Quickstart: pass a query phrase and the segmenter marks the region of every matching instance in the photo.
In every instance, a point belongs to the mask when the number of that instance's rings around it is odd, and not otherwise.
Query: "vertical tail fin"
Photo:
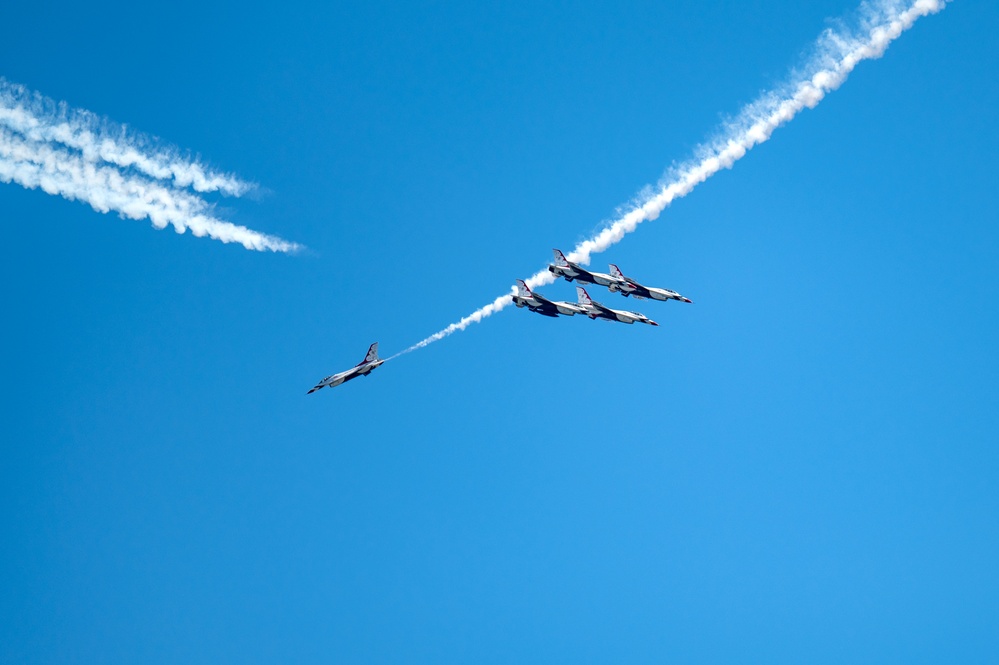
[[[562,252],[558,249],[553,249],[554,261],[555,266],[563,267],[568,266],[568,262],[566,258]]]
[[[613,264],[609,264],[610,274],[615,278],[624,281],[625,277],[617,265]]]
[[[584,288],[578,285],[576,288],[577,291],[578,303],[582,305],[588,305],[592,304],[592,301]]]
[[[517,288],[517,292],[518,296],[525,298],[529,298],[533,295],[531,291],[524,280],[517,279],[516,282]]]
[[[378,360],[378,342],[375,342],[370,346],[364,359],[361,363],[369,363]]]

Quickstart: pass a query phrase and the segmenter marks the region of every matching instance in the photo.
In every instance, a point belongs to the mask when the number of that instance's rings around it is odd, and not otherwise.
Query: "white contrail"
[[[298,250],[298,245],[273,236],[267,235],[212,217],[209,203],[187,191],[170,188],[156,182],[125,175],[113,167],[94,164],[66,150],[27,141],[4,129],[0,129],[0,182],[14,182],[30,189],[39,188],[47,193],[85,202],[100,213],[115,211],[124,217],[135,219],[148,218],[157,229],[172,225],[179,234],[189,230],[196,236],[208,236],[226,243],[238,242],[248,249],[287,252]]]
[[[160,145],[147,136],[134,132],[85,110],[69,108],[39,94],[0,78],[0,124],[35,142],[57,143],[81,152],[85,161],[97,163],[102,161],[123,168],[132,168],[152,178],[171,181],[177,187],[190,187],[199,192],[217,191],[228,195],[239,196],[255,188],[254,184],[243,181],[233,175],[217,173],[192,160],[180,156],[175,149]]]
[[[636,229],[640,223],[657,218],[674,200],[684,197],[700,184],[724,168],[730,168],[756,145],[766,142],[777,128],[789,122],[802,110],[815,107],[828,93],[838,88],[861,61],[879,58],[891,43],[920,18],[941,11],[949,0],[883,0],[861,4],[859,12],[858,29],[827,29],[820,37],[809,65],[782,88],[765,94],[742,110],[736,120],[726,125],[718,138],[700,147],[696,159],[672,170],[655,191],[593,237],[578,244],[566,257],[571,261],[588,264],[593,254],[602,252]],[[467,316],[401,352],[397,356],[426,346],[502,310],[513,302],[506,293]],[[525,281],[532,287],[553,283],[556,278],[546,270],[541,270]]]
[[[39,188],[47,193],[87,203],[95,210],[103,213],[114,212],[125,218],[149,220],[159,230],[171,225],[179,234],[189,230],[195,236],[207,236],[227,243],[234,242],[257,251],[291,252],[301,249],[300,245],[219,219],[213,213],[213,205],[199,194],[212,191],[237,197],[254,187],[234,177],[214,172],[170,149],[155,146],[153,141],[126,130],[85,111],[71,110],[0,79],[0,182],[13,182],[30,189]]]

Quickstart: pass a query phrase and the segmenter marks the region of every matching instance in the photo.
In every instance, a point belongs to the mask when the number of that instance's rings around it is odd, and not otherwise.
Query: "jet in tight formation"
[[[354,367],[345,371],[325,377],[306,394],[310,394],[325,387],[334,387],[360,376],[366,376],[386,361],[378,357],[378,343],[376,342],[370,346],[364,359]]]
[[[512,297],[515,305],[520,308],[526,307],[531,311],[546,316],[555,318],[560,315],[572,316],[578,313],[585,313],[584,307],[565,301],[552,301],[532,291],[523,280],[516,280],[517,288],[517,294]]]
[[[674,291],[665,288],[647,287],[625,276],[615,264],[609,264],[611,275],[619,281],[608,287],[612,291],[620,292],[624,297],[633,296],[637,299],[650,299],[662,301],[675,300],[692,304],[691,300]]]
[[[560,250],[553,249],[554,263],[548,266],[548,270],[555,275],[565,278],[569,282],[575,281],[603,286],[626,297],[633,296],[637,299],[650,299],[662,301],[675,300],[691,304],[691,300],[672,290],[654,287],[647,287],[624,275],[616,265],[610,264],[610,274],[589,271],[575,263],[568,261]]]
[[[619,284],[619,280],[612,275],[608,274],[589,271],[575,263],[568,261],[560,250],[554,248],[554,263],[548,266],[548,270],[555,275],[563,277],[569,282],[578,281],[607,287],[613,290],[612,286]]]
[[[623,322],[627,324],[642,323],[658,327],[659,324],[640,313],[623,310],[613,309],[591,299],[589,295],[583,287],[576,286],[579,304],[584,310],[584,314],[594,320],[598,319]]]

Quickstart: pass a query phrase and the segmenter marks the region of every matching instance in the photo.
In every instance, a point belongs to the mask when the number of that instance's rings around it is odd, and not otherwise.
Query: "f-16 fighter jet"
[[[644,286],[625,276],[616,264],[609,264],[611,275],[618,282],[608,287],[611,291],[617,291],[626,297],[633,295],[639,299],[650,299],[662,301],[667,301],[673,299],[687,303],[692,303],[692,301],[676,292],[668,289]]]
[[[354,367],[343,372],[328,376],[323,379],[306,394],[310,394],[324,387],[334,387],[346,382],[359,376],[366,376],[386,361],[380,358],[379,360],[377,351],[378,343],[376,342],[370,346],[364,359]]]
[[[548,266],[548,270],[555,275],[563,277],[570,282],[577,280],[584,283],[589,283],[609,287],[618,283],[618,279],[611,275],[589,271],[575,263],[568,261],[562,252],[557,249],[553,249],[554,259],[554,263]]]
[[[520,308],[527,307],[530,311],[551,317],[556,317],[560,314],[570,316],[584,312],[583,308],[573,303],[562,301],[550,301],[539,294],[533,293],[523,280],[516,280],[517,288],[517,294],[512,296],[514,304]]]
[[[639,313],[609,308],[591,299],[585,289],[580,286],[576,287],[580,307],[584,309],[584,313],[593,320],[602,319],[613,321],[619,321],[627,324],[631,324],[637,322],[656,326],[660,325],[644,315]]]

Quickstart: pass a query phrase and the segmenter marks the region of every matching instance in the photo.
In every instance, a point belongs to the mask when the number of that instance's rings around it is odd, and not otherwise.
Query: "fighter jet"
[[[323,379],[306,394],[310,394],[324,387],[334,387],[360,376],[366,376],[386,361],[380,358],[379,360],[377,351],[378,343],[376,342],[370,346],[364,359],[354,367],[343,372],[328,376]]]
[[[539,294],[533,293],[523,280],[516,280],[517,288],[517,294],[512,296],[514,304],[520,308],[526,307],[531,311],[545,316],[556,317],[560,315],[572,316],[578,313],[585,313],[583,308],[573,303],[562,301],[550,301]]]
[[[592,272],[584,268],[573,262],[569,262],[561,251],[557,249],[553,249],[554,259],[554,263],[548,266],[548,270],[557,276],[563,277],[570,282],[577,280],[584,283],[589,283],[609,287],[618,283],[618,279],[608,274]]]
[[[609,264],[611,275],[617,282],[607,287],[612,291],[616,291],[627,297],[632,295],[639,299],[650,299],[662,301],[676,300],[691,304],[692,301],[676,292],[668,289],[644,286],[625,276],[616,264]]]
[[[613,309],[605,306],[591,299],[585,289],[580,286],[576,287],[580,307],[584,309],[584,313],[593,320],[600,319],[615,321],[619,321],[627,324],[631,324],[637,322],[656,326],[660,325],[640,313]]]

